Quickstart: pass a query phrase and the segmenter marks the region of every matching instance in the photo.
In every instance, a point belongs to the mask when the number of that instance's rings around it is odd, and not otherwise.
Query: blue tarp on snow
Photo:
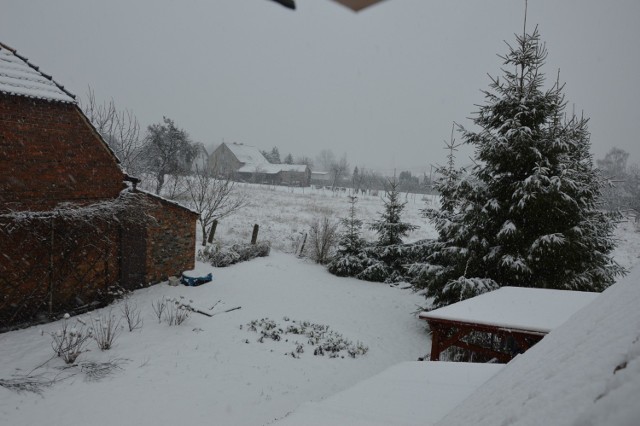
[[[208,282],[211,282],[213,278],[212,273],[210,273],[205,276],[195,277],[191,277],[184,274],[182,274],[181,279],[181,283],[187,286],[198,286]]]

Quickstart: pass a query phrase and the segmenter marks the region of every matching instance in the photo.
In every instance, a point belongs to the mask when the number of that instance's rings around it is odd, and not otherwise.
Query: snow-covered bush
[[[255,244],[234,244],[230,247],[226,247],[215,244],[206,247],[198,251],[197,259],[217,267],[225,267],[237,263],[250,260],[259,257],[265,257],[269,255],[270,251],[270,244],[267,242],[259,242]]]
[[[100,350],[109,350],[122,330],[120,325],[121,319],[117,319],[110,311],[108,315],[107,315],[91,319],[91,333],[93,338],[96,342]]]
[[[364,252],[356,255],[348,254],[334,256],[334,257],[327,267],[329,272],[337,276],[344,277],[353,277],[358,276],[366,269],[369,262]],[[365,280],[369,278],[361,278]]]
[[[304,344],[295,340],[290,336],[299,336],[314,348],[312,353],[316,356],[327,356],[331,358],[344,358],[346,354],[352,358],[365,355],[368,351],[368,347],[361,342],[354,343],[346,338],[341,334],[332,330],[326,325],[312,323],[308,321],[296,321],[285,317],[284,321],[289,325],[281,326],[273,320],[266,318],[252,321],[245,326],[248,331],[259,333],[258,343],[264,343],[269,340],[288,343],[290,339],[295,346],[293,350],[284,354],[300,359],[301,354],[305,353]]]
[[[89,339],[91,338],[91,332],[84,329],[84,326],[74,327],[69,325],[69,314],[65,314],[62,324],[62,327],[54,332],[50,333],[52,340],[51,344],[55,354],[63,359],[66,364],[73,364],[82,352],[84,352]]]
[[[383,200],[385,209],[380,214],[380,218],[371,224],[370,228],[378,234],[378,240],[373,243],[367,243],[361,236],[362,221],[357,219],[355,211],[356,197],[350,197],[350,206],[349,216],[341,221],[344,230],[340,235],[339,245],[336,253],[328,267],[329,272],[339,276],[353,276],[359,279],[378,282],[396,283],[407,280],[406,275],[406,265],[412,263],[412,258],[416,251],[411,244],[403,244],[403,238],[411,231],[418,227],[401,220],[401,215],[406,203],[399,202],[398,185],[395,180],[390,180]]]
[[[373,258],[366,258],[366,265],[360,273],[356,277],[362,280],[377,282],[385,282],[390,275],[390,271],[388,265],[384,262],[380,260]]]

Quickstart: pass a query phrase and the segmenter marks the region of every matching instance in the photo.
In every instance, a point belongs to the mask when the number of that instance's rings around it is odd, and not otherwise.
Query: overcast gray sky
[[[483,99],[481,89],[488,88],[488,74],[497,75],[501,64],[497,55],[507,52],[503,41],[511,42],[522,29],[524,0],[389,0],[356,14],[329,0],[297,0],[298,10],[292,12],[268,0],[204,0],[200,1],[138,0],[4,0],[0,13],[0,40],[27,57],[82,99],[91,85],[99,100],[113,98],[120,107],[134,110],[143,126],[160,121],[165,114],[190,133],[193,139],[211,145],[226,141],[244,142],[268,150],[277,145],[281,154],[315,156],[323,147],[347,155],[350,164],[391,171],[395,168],[418,173],[444,160],[443,140],[448,139],[452,121],[470,125],[467,119]],[[559,67],[569,103],[590,118],[593,156],[600,159],[613,145],[631,152],[631,162],[640,162],[640,142],[638,135],[640,90],[637,80],[640,68],[640,0],[590,1],[529,0],[528,25],[538,25],[549,51],[546,74],[553,81]]]

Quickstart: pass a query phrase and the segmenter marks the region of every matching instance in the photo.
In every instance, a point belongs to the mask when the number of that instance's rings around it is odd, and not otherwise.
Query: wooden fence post
[[[50,242],[49,265],[48,276],[49,274],[48,303],[48,312],[50,319],[53,315],[53,304],[54,282],[54,249],[55,227],[55,217],[51,217],[50,234]]]
[[[257,241],[257,238],[259,229],[259,225],[257,224],[255,224],[253,228],[253,230],[251,242],[252,245],[255,245]]]

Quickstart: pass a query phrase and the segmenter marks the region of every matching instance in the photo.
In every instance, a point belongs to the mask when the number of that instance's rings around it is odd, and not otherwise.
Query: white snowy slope
[[[519,425],[584,426],[591,425],[640,426],[640,267],[635,267],[628,276],[604,292],[591,304],[578,312],[564,324],[554,330],[525,354],[518,357],[456,408],[438,424],[443,426],[472,425],[502,426]]]
[[[503,364],[488,364],[433,362],[405,362],[394,366],[375,376],[359,383],[322,401],[306,403],[283,419],[275,423],[277,426],[296,425],[316,426],[335,425],[366,426],[364,425],[428,426],[434,424],[491,377],[503,368]]]

